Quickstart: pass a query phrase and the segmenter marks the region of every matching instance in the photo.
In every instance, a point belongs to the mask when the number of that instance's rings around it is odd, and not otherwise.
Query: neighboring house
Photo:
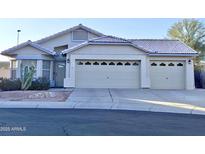
[[[163,89],[194,89],[194,77],[193,58],[198,53],[178,40],[154,39],[124,39],[112,36],[108,36],[80,24],[80,25],[74,27],[55,34],[34,42],[28,41],[19,45],[6,50],[1,53],[4,55],[9,56],[16,59],[11,61],[12,78],[21,78],[24,71],[25,66],[29,66],[34,65],[36,69],[35,77],[45,77],[51,81],[51,85],[57,87],[95,88],[140,88]]]
[[[10,62],[0,62],[0,78],[10,78]]]

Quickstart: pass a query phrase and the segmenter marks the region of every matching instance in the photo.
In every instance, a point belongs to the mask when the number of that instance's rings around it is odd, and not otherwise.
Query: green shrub
[[[9,79],[5,79],[1,78],[0,81],[0,89],[4,91],[8,91],[21,90],[21,81],[19,79],[13,80]]]
[[[37,79],[33,81],[32,80],[31,88],[30,86],[29,90],[48,90],[50,88],[50,84],[49,80],[48,80],[45,78],[41,78],[43,77]]]
[[[9,79],[6,79],[0,78],[0,90],[7,91],[21,90],[21,86],[22,84],[20,79],[13,80]],[[33,81],[32,82],[32,83],[29,89],[27,90],[48,90],[50,87],[50,82],[45,78],[39,78]]]

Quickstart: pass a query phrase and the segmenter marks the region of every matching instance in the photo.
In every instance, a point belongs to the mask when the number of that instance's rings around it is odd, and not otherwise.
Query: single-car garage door
[[[150,64],[150,70],[151,84],[151,88],[154,89],[184,89],[185,87],[185,65],[184,61],[151,61]]]
[[[76,61],[76,87],[79,88],[139,88],[140,86],[140,62],[138,61],[104,61],[98,60],[100,61],[87,60],[89,61]]]

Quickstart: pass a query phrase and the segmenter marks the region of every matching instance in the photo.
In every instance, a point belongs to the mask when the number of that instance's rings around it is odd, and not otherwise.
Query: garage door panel
[[[161,61],[151,61],[150,66],[151,85],[151,88],[154,89],[184,89],[185,87],[185,80],[184,82],[185,76],[185,66],[184,68],[185,63],[182,61],[165,61],[167,62]],[[154,63],[157,65],[152,65]]]
[[[101,65],[104,62],[100,61],[90,61],[91,65],[76,65],[76,87],[81,88],[139,88],[139,64],[137,65],[131,65],[135,62],[131,61],[129,63],[122,61],[103,61],[108,65]],[[98,63],[99,65],[93,65],[94,63]],[[124,64],[122,65],[116,65],[120,63]],[[82,63],[86,63],[84,60]],[[110,63],[113,65],[109,65]]]

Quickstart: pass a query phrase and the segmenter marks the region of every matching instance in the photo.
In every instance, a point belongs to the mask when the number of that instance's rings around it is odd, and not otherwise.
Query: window
[[[83,65],[83,62],[78,62],[77,65]]]
[[[117,65],[123,65],[123,63],[119,62],[118,61]]]
[[[134,61],[133,66],[138,66],[139,65],[136,61],[135,63]]]
[[[183,64],[182,63],[178,63],[177,66],[183,66]]]
[[[36,78],[36,72],[37,64],[37,60],[22,60],[21,63],[21,78],[23,78],[24,74],[25,68],[28,67],[34,66],[35,69],[34,78]]]
[[[161,63],[160,66],[166,66],[166,64],[165,63]]]
[[[115,63],[114,62],[110,62],[109,65],[115,65]]]
[[[168,66],[174,66],[174,64],[173,63],[169,63]]]
[[[88,40],[88,32],[84,30],[76,30],[72,32],[73,36],[73,41],[83,41]]]
[[[99,65],[99,63],[98,62],[94,62],[93,65]]]
[[[126,62],[125,65],[127,66],[132,65],[128,62]]]
[[[102,62],[101,65],[107,65],[107,63],[106,62]]]
[[[50,80],[50,61],[46,60],[43,60],[43,77],[44,77],[48,80]]]
[[[90,62],[86,62],[85,65],[91,65],[91,63]]]
[[[157,64],[156,63],[152,63],[151,66],[157,66]]]
[[[11,63],[11,79],[16,79],[16,75],[17,65],[17,61],[16,60],[12,60]]]

